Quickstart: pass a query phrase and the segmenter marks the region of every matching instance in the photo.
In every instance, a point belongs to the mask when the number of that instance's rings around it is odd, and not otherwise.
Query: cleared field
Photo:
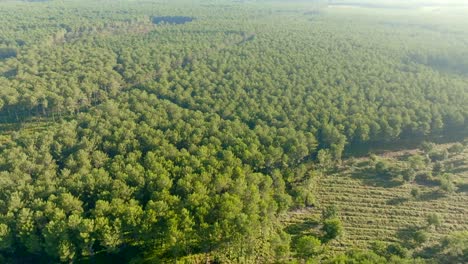
[[[50,130],[57,124],[49,120],[34,120],[34,122],[31,121],[22,123],[0,123],[0,148],[5,145],[11,142],[12,136],[16,134],[19,130],[24,131],[21,133],[27,133],[32,134],[45,131]]]
[[[305,223],[318,223],[322,209],[333,204],[339,209],[345,232],[339,239],[330,242],[329,246],[332,251],[341,251],[351,248],[367,248],[371,242],[378,240],[386,242],[398,242],[409,243],[411,234],[416,230],[424,230],[429,234],[429,238],[421,247],[430,246],[436,242],[440,242],[440,238],[454,231],[468,230],[468,152],[466,146],[464,152],[457,154],[450,154],[448,159],[443,161],[445,172],[453,174],[453,180],[457,189],[452,193],[443,193],[437,184],[418,180],[410,183],[405,183],[380,177],[370,170],[369,157],[346,162],[341,171],[328,175],[324,175],[317,179],[316,191],[317,207],[293,211],[288,217],[290,228],[303,234],[317,232],[317,224],[303,224]],[[411,150],[406,152],[384,154],[378,158],[390,157],[394,160],[403,160],[408,153],[414,154],[420,151]],[[434,213],[440,215],[443,223],[438,227],[428,227],[427,217]],[[415,198],[411,194],[411,189],[419,189],[419,195]],[[450,144],[436,146],[440,151],[449,148]],[[417,174],[432,170],[432,163]]]

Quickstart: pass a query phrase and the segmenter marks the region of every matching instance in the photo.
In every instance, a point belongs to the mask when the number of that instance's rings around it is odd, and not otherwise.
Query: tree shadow
[[[415,257],[417,257],[427,259],[433,259],[436,255],[440,253],[441,249],[442,250],[440,245],[433,245],[431,246],[425,247],[420,250],[421,251],[415,252],[414,258]]]
[[[468,164],[466,161],[465,157],[460,157],[462,158],[453,159],[446,162],[445,163],[446,172],[456,174],[463,173],[467,171],[468,171]]]
[[[432,187],[440,185],[438,180],[435,180],[428,176],[424,174],[421,174],[416,176],[415,181],[417,184]]]
[[[369,167],[365,167],[361,168],[358,168],[351,172],[350,176],[355,179],[358,179],[366,185],[371,186],[378,187],[391,188],[399,186],[403,184],[404,183],[399,180],[395,179],[388,175],[381,175],[377,176],[377,174],[373,168]]]
[[[17,69],[11,69],[9,70],[8,70],[2,73],[1,75],[6,78],[11,78],[16,76],[17,74]]]
[[[409,153],[404,153],[401,155],[396,157],[397,160],[400,161],[406,161],[415,154]]]
[[[356,167],[361,168],[369,167],[371,162],[368,160],[363,160],[365,161],[360,161],[355,164]]]
[[[466,160],[462,157],[463,158],[456,159],[449,162],[447,163],[453,165],[455,167],[460,167],[465,165],[466,164]],[[465,169],[467,169],[466,167]]]
[[[466,167],[456,167],[458,168],[454,168],[448,171],[449,173],[458,174],[468,171],[468,168]]]
[[[402,245],[407,248],[410,248],[414,246],[414,242],[413,237],[414,239],[414,233],[419,230],[421,230],[421,228],[413,225],[409,226],[407,226],[402,228],[397,231],[396,237],[400,240]]]
[[[426,192],[422,194],[418,197],[418,200],[425,201],[436,200],[444,197],[445,195],[439,191],[437,190],[432,190],[434,191]]]
[[[386,201],[386,204],[389,205],[400,205],[410,200],[408,199],[410,198],[404,197],[395,197],[397,198],[393,198]]]
[[[339,166],[332,168],[323,170],[323,173],[328,174],[334,174],[343,173],[349,169],[345,166]]]
[[[457,192],[460,193],[467,193],[468,195],[468,184],[464,183],[466,184],[458,184],[457,187],[458,187]]]
[[[318,221],[314,219],[305,219],[304,221],[297,223],[292,224],[286,227],[285,230],[287,233],[292,234],[298,234],[311,233],[312,229],[313,229],[319,226],[319,221]]]

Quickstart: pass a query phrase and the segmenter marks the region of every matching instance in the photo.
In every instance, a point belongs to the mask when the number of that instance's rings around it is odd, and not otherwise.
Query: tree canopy
[[[357,20],[359,13],[317,9],[317,5],[292,4],[288,7],[274,2],[263,6],[247,1],[147,1],[10,1],[0,2],[0,123],[2,134],[0,149],[0,254],[4,259],[34,262],[91,260],[102,255],[113,256],[134,250],[137,256],[175,260],[192,255],[207,254],[216,262],[266,263],[287,255],[290,239],[281,226],[280,216],[291,208],[314,205],[313,192],[314,171],[304,164],[317,161],[324,172],[339,163],[346,151],[358,145],[397,142],[403,138],[422,140],[429,137],[468,136],[468,76],[465,62],[467,43],[456,36],[468,33],[468,27],[444,35],[445,24],[424,28],[423,18],[415,16],[410,26],[392,21],[392,12],[380,18],[371,17]],[[342,222],[335,216],[324,221],[323,232],[326,241],[343,234]],[[304,258],[318,254],[320,240],[308,235],[298,242]],[[444,244],[453,258],[460,258],[458,237]],[[355,259],[382,259],[378,256],[354,252]],[[442,189],[447,192],[455,191],[447,175]],[[415,169],[424,165],[419,158],[409,161]],[[386,163],[380,162],[375,169],[387,171]],[[413,171],[407,171],[407,181],[414,181]],[[435,154],[430,158],[439,159],[449,153]]]

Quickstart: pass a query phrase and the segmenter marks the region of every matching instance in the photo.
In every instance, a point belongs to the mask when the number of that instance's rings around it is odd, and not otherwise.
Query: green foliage
[[[331,169],[333,166],[334,161],[330,152],[328,149],[322,149],[318,151],[317,156],[317,160],[320,168],[325,171]]]
[[[4,224],[0,224],[0,249],[3,250],[11,250],[13,239],[11,231],[10,231],[8,226]]]
[[[307,259],[317,255],[321,252],[321,242],[318,238],[311,236],[301,236],[297,241],[295,246],[296,250],[298,256],[303,259]]]
[[[468,260],[468,231],[463,231],[461,232],[456,232],[451,234],[444,239],[441,244],[440,257],[441,261],[447,261],[453,263],[466,263]]]
[[[376,240],[378,241],[374,241],[370,244],[370,248],[372,251],[380,256],[384,256],[387,255],[387,244],[381,241]]]
[[[401,181],[402,176],[404,180],[410,182],[414,181],[416,175],[416,171],[413,168],[409,167],[405,164],[400,164],[400,163],[390,159],[378,159],[375,163],[374,168],[374,172],[378,178],[385,180],[396,180]]]
[[[439,179],[440,185],[440,190],[445,193],[450,194],[454,192],[455,192],[456,188],[455,184],[453,182],[452,175],[450,174],[444,173],[446,174],[441,175]]]
[[[351,250],[345,254],[339,255],[331,259],[325,261],[324,263],[331,264],[390,264],[423,264],[428,263],[423,259],[403,258],[396,256],[392,256],[387,259],[384,257],[380,256],[375,253],[371,251],[357,250]]]
[[[416,244],[416,246],[421,245],[427,241],[428,239],[428,233],[423,230],[416,230],[413,235],[413,239]]]
[[[444,150],[434,150],[429,153],[429,156],[433,162],[438,161],[443,161],[447,159],[448,157],[448,152],[445,148]]]
[[[425,152],[423,153],[428,154],[430,153],[434,150],[435,146],[435,143],[424,141],[421,145],[421,147],[420,148]]]
[[[439,161],[438,161],[434,163],[432,172],[436,175],[440,175],[441,173],[445,171],[445,167],[444,163],[443,163]]]
[[[373,243],[372,241],[370,248],[372,251],[372,253],[374,253],[385,258],[388,261],[392,259],[395,260],[395,258],[402,259],[406,259],[408,256],[408,250],[400,244],[396,243],[390,243],[388,244],[381,241],[374,241]],[[422,232],[417,231],[413,234],[413,238],[417,239],[421,238],[422,239],[426,238],[427,235]],[[419,242],[422,243],[424,242]]]
[[[337,256],[331,259],[332,260],[325,261],[325,263],[330,264],[356,264],[360,263],[365,264],[381,264],[388,263],[386,259],[370,251],[356,250],[351,250],[342,255]]]
[[[425,168],[427,165],[426,160],[423,156],[419,155],[413,155],[409,157],[407,161],[409,168],[410,168],[415,171],[419,171],[425,169]]]
[[[462,143],[456,143],[452,145],[448,150],[450,153],[459,154],[463,152],[465,148]]]
[[[160,261],[172,262],[194,255],[210,255],[214,262],[239,263],[266,263],[289,257],[289,236],[283,232],[279,217],[291,208],[316,205],[316,176],[308,162],[313,160],[325,172],[340,164],[345,152],[359,146],[397,142],[403,138],[419,140],[423,137],[450,136],[454,130],[466,136],[468,115],[466,110],[467,80],[463,74],[464,43],[458,36],[467,32],[464,28],[452,29],[452,19],[435,26],[424,23],[414,13],[408,26],[394,17],[390,11],[383,16],[353,11],[310,10],[311,3],[266,3],[262,6],[242,1],[135,1],[119,1],[115,4],[87,1],[10,1],[0,1],[0,187],[0,253],[6,262],[78,262],[86,258],[93,262],[99,257],[121,257],[128,251],[142,259],[149,255]],[[415,172],[424,166],[420,157],[411,157],[407,167],[376,160],[375,171],[385,177],[403,174],[407,181],[413,181]],[[324,213],[323,241],[338,238],[343,231],[342,223],[331,210]],[[155,23],[154,19],[168,16],[183,17],[191,13],[185,24]],[[435,160],[445,160],[449,154],[429,146],[424,149]],[[317,239],[307,238],[303,252],[308,255],[317,253]],[[442,178],[441,185],[445,192],[454,192],[453,179]],[[350,257],[358,259],[375,258],[367,253],[352,253]],[[445,32],[443,41],[434,41],[440,32]]]
[[[403,179],[407,182],[413,182],[415,180],[416,176],[416,172],[415,170],[411,168],[406,168],[408,169],[404,169],[402,172]]]
[[[426,221],[427,219],[427,224],[430,226],[434,226],[436,228],[440,227],[442,224],[443,219],[442,218],[439,214],[433,213],[428,215]]]
[[[322,211],[322,219],[324,220],[336,218],[339,216],[339,211],[336,205],[332,205],[325,207]]]
[[[418,199],[420,195],[420,192],[418,188],[412,188],[410,192],[411,196],[416,199]]]
[[[289,257],[290,251],[291,238],[290,235],[285,232],[280,232],[280,233],[272,238],[271,245],[274,252],[274,259],[278,260],[285,259]]]
[[[322,230],[323,234],[324,232],[323,239],[326,243],[327,242],[340,236],[343,232],[343,225],[340,219],[335,217],[335,218],[326,219],[323,223]]]
[[[407,249],[401,245],[397,243],[392,243],[387,246],[387,257],[394,256],[401,257],[399,258],[404,258],[408,257],[409,253]]]
[[[326,148],[330,149],[330,153],[332,157],[336,160],[340,160],[346,144],[346,136],[342,134],[338,128],[332,124],[324,124],[321,129],[320,134],[320,141],[322,142],[322,146]]]
[[[385,177],[391,174],[391,166],[389,162],[384,160],[380,160],[376,162],[375,167],[375,171],[379,176],[383,176]]]

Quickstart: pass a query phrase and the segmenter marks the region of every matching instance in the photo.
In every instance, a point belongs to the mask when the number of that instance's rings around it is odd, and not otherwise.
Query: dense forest
[[[305,263],[437,263],[445,258],[460,264],[468,260],[468,225],[463,225],[437,241],[426,254],[410,255],[401,244],[376,244],[372,247],[339,251],[327,250],[327,245],[344,233],[341,215],[333,205],[324,209],[318,221],[316,234],[298,236],[285,227],[283,219],[293,211],[318,206],[316,179],[343,168],[355,156],[368,154],[376,148],[404,147],[409,142],[424,149],[424,153],[405,162],[391,162],[373,157],[370,167],[378,175],[402,175],[404,182],[413,182],[417,174],[430,166],[443,194],[448,195],[458,189],[467,192],[463,181],[450,176],[443,163],[453,152],[462,155],[466,144],[458,143],[449,151],[439,149],[429,142],[462,142],[468,135],[468,9],[459,7],[415,8],[353,7],[345,6],[341,1],[328,5],[322,1],[163,1],[92,1],[0,1],[0,263],[107,263],[114,261],[125,263]]]

